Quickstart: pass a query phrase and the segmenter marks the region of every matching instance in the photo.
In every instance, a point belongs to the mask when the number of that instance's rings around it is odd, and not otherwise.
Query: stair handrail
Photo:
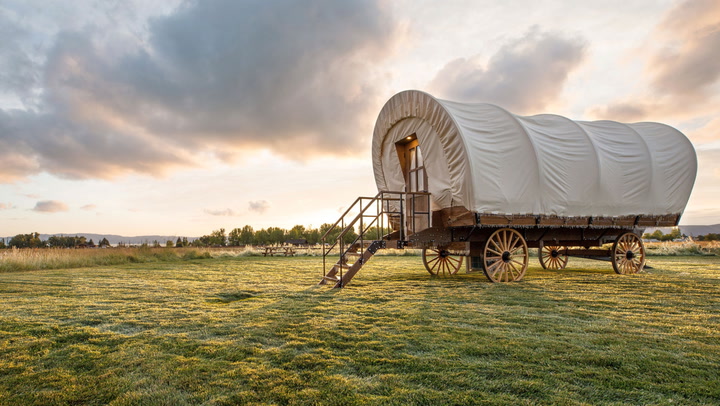
[[[343,280],[343,267],[347,265],[348,255],[351,251],[357,248],[355,244],[359,242],[362,249],[365,249],[365,235],[375,224],[379,224],[377,239],[382,240],[388,239],[393,233],[385,234],[384,214],[388,216],[388,222],[387,227],[388,231],[392,231],[392,224],[389,220],[391,215],[398,216],[398,236],[392,238],[404,241],[407,237],[407,216],[411,205],[413,214],[412,223],[415,230],[415,213],[427,215],[427,224],[430,224],[430,192],[402,192],[380,191],[373,197],[360,196],[351,204],[334,224],[327,229],[321,238],[323,249],[323,279],[327,274],[327,256],[339,245],[340,258],[335,266],[339,283]],[[415,199],[406,202],[408,196],[427,196],[426,212],[415,212]],[[356,238],[346,246],[345,237],[355,226],[360,221],[359,233]],[[334,237],[335,241],[326,247],[326,240],[338,227],[342,227],[341,231]],[[346,216],[359,205],[360,210],[350,222],[345,224]],[[398,203],[397,211],[390,209],[390,204],[386,204],[394,201]],[[365,214],[374,206],[376,210],[370,214]],[[369,222],[365,223],[366,217],[373,217]],[[365,257],[358,259],[362,265]]]
[[[376,202],[383,192],[379,192],[375,197],[358,197],[340,217],[325,233],[321,238],[324,247],[327,237],[337,228],[338,224],[343,223],[344,225],[344,220],[348,213],[364,200],[370,200],[369,204],[359,212],[351,222],[344,226],[342,230],[335,239],[335,242],[327,248],[327,255],[342,239],[357,222],[362,215],[371,207],[373,202]],[[379,216],[382,213],[378,213]]]

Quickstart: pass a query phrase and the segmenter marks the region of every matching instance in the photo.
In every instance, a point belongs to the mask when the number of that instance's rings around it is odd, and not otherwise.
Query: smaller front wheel
[[[568,263],[567,247],[550,245],[544,245],[543,241],[540,241],[538,252],[539,261],[543,269],[558,270],[564,269]]]
[[[523,237],[517,230],[507,228],[497,230],[493,233],[485,244],[483,262],[483,269],[486,276],[491,282],[505,282],[520,281],[524,276],[528,266],[529,258],[527,243]]]
[[[423,249],[422,254],[423,263],[428,272],[432,275],[453,275],[458,272],[463,262],[463,256],[458,255],[454,255],[447,250],[441,249]]]
[[[634,274],[642,271],[645,265],[645,254],[644,245],[641,239],[634,233],[629,232],[619,236],[614,243],[612,249],[612,264],[615,272],[619,274]]]

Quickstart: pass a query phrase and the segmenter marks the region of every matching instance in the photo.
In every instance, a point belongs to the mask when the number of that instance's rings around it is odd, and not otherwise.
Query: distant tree
[[[679,228],[674,228],[670,233],[664,234],[661,230],[657,229],[651,234],[646,233],[642,235],[644,239],[654,239],[660,241],[670,241],[683,237]]]
[[[241,229],[237,228],[233,228],[228,235],[228,245],[231,246],[240,246],[241,244]]]
[[[169,248],[173,248],[174,246],[174,244],[172,240],[167,240],[166,243],[166,247]]]
[[[664,235],[662,241],[671,241],[676,239],[681,238],[681,232],[679,228],[675,228],[668,234]]]
[[[304,226],[302,225],[295,225],[294,227],[290,229],[287,233],[287,239],[305,239],[306,237],[306,230]]]
[[[270,243],[269,240],[269,234],[267,230],[263,229],[259,230],[254,233],[254,243],[257,245],[266,245]]]
[[[190,243],[186,237],[183,237],[182,241],[182,245],[183,247],[187,247],[191,244]]]
[[[95,244],[91,238],[87,244],[88,247],[90,247],[94,248],[95,246]]]
[[[175,246],[178,247],[183,247],[182,239],[179,237],[178,236],[176,243],[175,241]]]
[[[276,245],[281,244],[285,241],[285,230],[281,228],[277,227],[270,227],[267,229],[268,237],[268,243],[272,245]]]
[[[212,245],[212,237],[207,235],[205,235],[201,237],[194,240],[191,244],[192,246],[197,247],[207,247],[211,245]]]
[[[255,238],[253,227],[249,226],[250,225],[245,225],[242,229],[240,233],[240,242],[243,244],[248,245],[255,244]]]
[[[110,242],[106,239],[108,238],[104,238],[102,239],[101,239],[98,245],[102,248],[103,247],[110,247]]]
[[[160,248],[161,246],[162,245],[158,242],[160,241],[154,240],[153,243],[153,248]]]
[[[0,249],[4,249],[7,248],[5,241],[5,239],[3,238],[1,239],[0,240]]]
[[[25,248],[39,248],[47,245],[47,243],[40,240],[39,233],[35,232],[36,233],[24,234],[19,234],[11,238],[8,244],[10,247]]]
[[[340,233],[341,229],[339,227],[334,229],[327,235],[325,239],[325,243],[329,243],[330,244],[334,243]],[[320,237],[324,236],[332,227],[334,225],[327,223],[320,225],[319,232]]]
[[[210,236],[210,242],[209,240],[210,245],[213,245],[226,246],[227,242],[227,239],[224,227],[213,231]]]
[[[716,241],[720,240],[720,234],[714,233],[709,233],[705,235],[700,235],[696,238],[700,241]]]
[[[308,242],[308,244],[318,244],[320,241],[320,233],[318,229],[311,229],[306,232],[306,238]]]

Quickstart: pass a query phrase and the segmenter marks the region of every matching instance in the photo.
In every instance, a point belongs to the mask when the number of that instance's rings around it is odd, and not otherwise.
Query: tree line
[[[38,232],[26,234],[19,234],[11,238],[6,243],[5,239],[0,239],[0,249],[13,247],[20,248],[66,248],[89,247],[110,247],[109,241],[105,238],[99,241],[97,245],[92,239],[88,240],[83,236],[51,236],[46,240],[41,240]]]
[[[289,230],[277,227],[272,227],[255,230],[249,224],[241,228],[235,228],[228,233],[224,228],[216,230],[193,241],[190,245],[201,246],[225,246],[266,245],[281,245],[287,242],[300,242],[310,245],[321,244],[322,237],[332,228],[332,224],[326,223],[317,228],[307,228],[302,225],[296,225]],[[378,228],[372,227],[365,233],[364,238],[369,240],[380,239],[383,233]],[[339,237],[342,229],[336,227],[327,236],[325,242],[332,243]],[[353,241],[359,236],[356,230],[351,230],[342,237],[347,244]]]
[[[239,228],[235,228],[228,232],[223,228],[219,229],[195,239],[189,239],[185,237],[178,237],[176,241],[167,241],[163,244],[157,241],[143,243],[142,246],[164,247],[195,247],[265,245],[282,245],[288,242],[292,242],[313,245],[321,243],[322,236],[332,228],[332,224],[325,223],[318,228],[306,227],[302,225],[296,225],[289,230],[277,227],[272,227],[256,230],[248,225]],[[41,240],[38,232],[27,234],[19,234],[6,241],[0,238],[0,248],[69,248],[92,247],[110,247],[109,242],[105,237],[97,243],[83,236],[52,236],[45,240]],[[365,233],[364,238],[369,240],[380,239],[383,233],[379,229],[372,227]],[[326,242],[333,243],[338,237],[342,230],[336,227],[326,238]],[[351,230],[342,237],[347,244],[353,241],[359,236],[355,230]],[[128,246],[122,242],[116,245],[121,247]]]

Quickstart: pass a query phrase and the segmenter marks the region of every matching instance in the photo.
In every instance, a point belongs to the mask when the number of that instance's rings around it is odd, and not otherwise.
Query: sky
[[[32,232],[199,236],[220,228],[317,226],[333,222],[356,197],[376,195],[370,146],[375,120],[384,103],[397,92],[415,88],[446,100],[495,103],[520,116],[553,112],[576,120],[655,121],[675,126],[691,139],[698,155],[698,177],[681,224],[720,224],[720,1],[614,0],[603,1],[495,0],[343,0],[211,0],[207,1],[75,0],[68,2],[40,0],[0,0],[0,187],[0,237]]]

